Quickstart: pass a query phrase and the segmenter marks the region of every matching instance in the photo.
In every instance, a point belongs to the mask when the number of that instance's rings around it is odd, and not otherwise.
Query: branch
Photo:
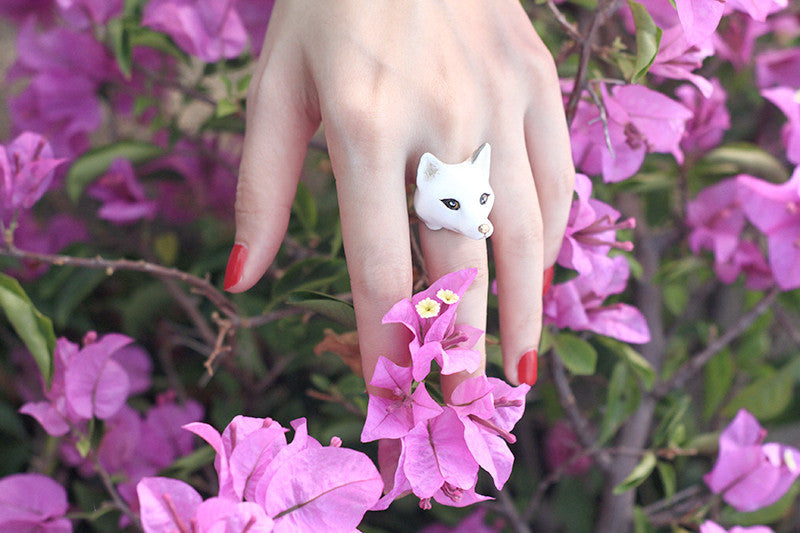
[[[550,363],[551,372],[559,400],[582,446],[595,456],[601,469],[608,472],[612,465],[612,461],[605,449],[595,447],[594,437],[588,423],[581,414],[567,377],[565,368],[558,356],[550,357]]]
[[[144,272],[161,278],[179,280],[189,285],[197,292],[203,295],[224,313],[230,317],[237,317],[235,306],[222,292],[209,282],[208,278],[201,278],[180,270],[140,260],[119,259],[115,260],[105,259],[99,256],[92,258],[77,257],[55,254],[47,254],[23,250],[7,242],[6,248],[0,249],[0,255],[25,260],[36,261],[52,265],[63,266],[75,266],[84,268],[99,269],[105,270],[107,274],[111,275],[118,270]]]
[[[582,42],[584,40],[582,35],[578,31],[574,24],[573,24],[567,20],[563,12],[558,8],[553,0],[548,0],[545,2],[556,20],[560,25],[572,39],[578,42]]]
[[[693,376],[706,365],[711,358],[746,331],[754,321],[767,311],[771,307],[780,291],[777,287],[773,287],[752,309],[739,318],[737,322],[721,336],[709,343],[705,349],[695,355],[677,370],[669,380],[659,383],[655,386],[652,393],[656,398],[660,398],[667,394],[671,391],[682,386]]]

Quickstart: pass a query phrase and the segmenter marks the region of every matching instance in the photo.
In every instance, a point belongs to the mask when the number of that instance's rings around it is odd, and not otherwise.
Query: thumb
[[[287,228],[294,197],[309,141],[319,123],[318,114],[309,109],[301,72],[291,54],[282,60],[271,53],[264,66],[254,75],[248,95],[247,124],[237,187],[235,210],[236,233],[235,242],[226,268],[224,290],[241,293],[254,285],[268,268],[278,251]]]

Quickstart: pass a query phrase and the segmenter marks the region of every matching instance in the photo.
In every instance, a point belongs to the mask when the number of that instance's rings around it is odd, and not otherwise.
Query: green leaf
[[[310,310],[320,314],[352,330],[356,329],[356,324],[354,308],[350,303],[339,299],[321,292],[304,290],[290,292],[287,301],[288,304]]]
[[[69,198],[73,201],[77,201],[86,187],[106,171],[114,160],[118,158],[125,158],[135,165],[152,159],[162,154],[163,149],[153,144],[135,141],[121,141],[116,143],[92,149],[74,161],[67,174],[66,181],[66,187]]]
[[[659,461],[657,464],[657,468],[664,492],[665,499],[670,500],[676,492],[677,483],[675,467],[670,463]]]
[[[53,372],[53,361],[56,339],[51,320],[38,311],[17,280],[4,274],[0,273],[0,306],[17,334],[33,356],[46,384],[49,388]]]
[[[783,164],[776,158],[764,150],[754,145],[742,142],[724,145],[713,150],[701,160],[702,166],[713,167],[713,171],[707,168],[702,172],[728,175],[740,173],[752,174],[776,182],[781,183],[787,180],[789,176]]]
[[[634,533],[655,533],[655,528],[650,523],[647,512],[639,506],[635,506],[633,511]]]
[[[312,257],[295,263],[287,269],[283,275],[276,283],[273,289],[273,296],[277,299],[284,297],[290,292],[301,290],[315,290],[323,288],[346,277],[347,273],[345,262],[338,258]]]
[[[213,463],[216,456],[215,450],[210,446],[202,446],[188,455],[179,457],[160,474],[173,474],[169,477],[182,477],[181,474],[186,475],[190,473],[198,471],[207,466]]]
[[[102,283],[107,276],[104,270],[76,269],[55,296],[55,307],[52,312],[53,318],[56,324],[60,329],[66,327],[69,320],[78,306]]]
[[[620,495],[638,486],[648,478],[656,466],[657,462],[655,454],[651,451],[646,451],[639,462],[625,479],[612,490],[615,495]]]
[[[645,75],[652,64],[658,52],[662,34],[662,30],[656,26],[652,18],[644,6],[636,1],[629,0],[628,3],[632,12],[636,29],[636,55],[631,80],[634,84]]]
[[[564,364],[573,374],[580,375],[592,375],[595,371],[597,360],[597,353],[593,346],[586,341],[574,335],[566,333],[562,333],[553,338],[553,348]]]
[[[727,404],[723,410],[724,415],[732,418],[740,408],[745,408],[753,414],[758,420],[768,420],[776,417],[783,413],[790,404],[793,397],[793,385],[800,371],[800,358],[796,358],[777,371],[771,369],[768,374],[757,379],[746,387]]]
[[[131,77],[132,61],[132,49],[130,41],[130,35],[121,18],[116,18],[109,21],[107,26],[108,35],[111,42],[111,47],[120,70],[128,81]]]
[[[620,361],[613,368],[608,386],[605,412],[597,438],[598,445],[604,443],[611,438],[624,421],[635,411],[638,406],[640,398],[639,394],[640,390],[630,374],[629,367]]]
[[[182,61],[188,61],[189,56],[178,48],[172,40],[166,35],[143,26],[141,26],[137,23],[131,22],[128,29],[130,44],[131,47],[142,46],[151,48],[173,56]]]
[[[607,337],[598,336],[597,340],[609,348],[614,355],[618,357],[626,363],[640,381],[647,391],[651,390],[654,384],[656,375],[655,371],[651,364],[638,352],[632,348],[629,344]]]
[[[676,434],[677,428],[681,426],[683,420],[689,408],[691,399],[688,395],[683,395],[672,402],[652,436],[652,441],[654,446],[663,446],[680,445],[680,442],[672,442],[672,437]]]
[[[727,348],[722,350],[709,360],[704,369],[704,384],[705,398],[703,412],[704,419],[708,420],[714,415],[728,394],[733,383],[734,379],[734,366],[730,352]]]
[[[240,111],[240,107],[238,102],[226,98],[218,101],[216,106],[215,113],[215,117],[222,118],[236,113]]]
[[[314,231],[317,225],[318,217],[318,212],[315,200],[306,186],[302,183],[298,183],[294,201],[292,211],[302,225],[306,232],[310,233]]]

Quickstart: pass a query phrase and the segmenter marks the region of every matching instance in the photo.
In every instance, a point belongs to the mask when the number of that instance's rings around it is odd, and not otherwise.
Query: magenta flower
[[[251,49],[254,55],[258,55],[260,53],[270,17],[274,6],[275,0],[236,0],[236,9],[249,35],[251,43]]]
[[[111,19],[121,13],[123,5],[123,0],[56,0],[64,18],[74,27],[80,29],[85,29],[93,25],[103,25]]]
[[[699,533],[775,533],[772,529],[766,526],[755,526],[747,527],[735,526],[728,530],[725,529],[716,523],[710,520],[707,520],[700,525]]]
[[[702,250],[713,250],[716,264],[723,264],[728,262],[737,248],[745,222],[744,212],[739,201],[739,182],[734,178],[729,178],[702,190],[695,199],[687,203],[687,225],[692,228],[688,239],[690,248],[696,255]]]
[[[706,98],[711,96],[713,87],[709,80],[693,72],[701,67],[704,60],[715,52],[710,39],[695,43],[689,43],[681,27],[674,26],[664,30],[657,55],[649,70],[651,74],[665,78],[691,81]]]
[[[169,35],[182,50],[207,62],[213,62],[238,56],[245,49],[247,42],[247,33],[236,9],[234,0],[151,0],[144,8],[142,24],[155,30]]]
[[[67,494],[65,489],[54,480],[44,475],[33,473],[16,474],[0,479],[0,527],[3,531],[51,533],[72,533],[72,524],[65,516],[68,509]]]
[[[417,425],[440,414],[443,410],[431,397],[425,387],[424,383],[420,383],[412,394],[412,368],[397,366],[385,357],[381,357],[378,362],[370,384],[390,391],[390,396],[380,396],[370,393],[367,416],[361,435],[361,442],[367,442],[383,438],[401,438]]]
[[[756,21],[765,22],[768,16],[784,9],[788,6],[790,0],[727,0],[727,4],[726,11],[736,10],[747,14]]]
[[[722,494],[722,499],[739,511],[750,512],[772,504],[785,494],[800,474],[800,451],[794,448],[775,443],[762,444],[766,433],[752,414],[742,409],[720,435],[719,442],[719,455],[712,471],[704,476],[704,480],[714,494]]]
[[[591,455],[586,454],[576,459],[578,455],[582,453],[583,449],[575,433],[567,421],[559,420],[547,431],[544,444],[544,454],[547,466],[554,472],[563,467],[565,472],[570,475],[579,476],[587,472],[591,467],[593,463]]]
[[[436,524],[425,527],[418,533],[500,533],[503,529],[505,525],[503,520],[498,520],[491,526],[486,524],[485,519],[487,512],[487,507],[478,507],[475,511],[462,520],[454,527],[449,527],[442,524]]]
[[[153,200],[148,200],[144,188],[138,180],[132,165],[127,159],[116,159],[111,165],[107,173],[102,176],[89,187],[87,191],[89,195],[103,203],[102,207],[97,211],[99,217],[118,224],[128,224],[141,219],[152,220],[156,214],[157,202]]]
[[[603,270],[609,268],[611,259],[606,256],[612,248],[628,251],[633,249],[632,243],[617,241],[616,230],[633,228],[635,224],[633,217],[617,223],[620,213],[607,204],[592,198],[592,181],[583,174],[577,173],[575,180],[575,190],[578,198],[572,202],[563,243],[557,259],[558,265],[575,270],[582,274],[589,274],[598,263]]]
[[[53,12],[52,8],[54,0],[3,0],[0,4],[0,16],[5,17],[17,22],[22,22],[32,17],[32,15],[39,20],[51,22],[53,16]]]
[[[4,147],[0,144],[0,210],[0,214],[4,223],[8,224],[16,211],[20,209],[30,209],[43,195],[51,186],[54,175],[54,170],[66,160],[54,158],[52,149],[46,139],[40,135],[30,132],[25,132],[14,139],[11,143]]]
[[[626,85],[613,87],[609,93],[603,85],[602,94],[607,117],[607,130],[600,118],[600,110],[593,104],[583,101],[579,105],[571,130],[573,156],[577,167],[589,175],[602,174],[605,182],[617,182],[629,178],[640,168],[646,153],[672,153],[680,163],[684,159],[679,144],[685,130],[685,124],[692,116],[691,111],[662,94],[640,85]]]
[[[756,40],[764,34],[769,33],[772,29],[769,23],[755,21],[750,17],[739,11],[726,16],[726,24],[720,27],[716,33],[711,36],[716,55],[722,59],[730,61],[738,71],[751,64],[753,60]]]
[[[800,89],[795,89],[787,87],[775,87],[761,90],[761,95],[777,106],[786,116],[789,121],[784,126],[782,132],[783,142],[786,147],[786,158],[793,163],[800,164]]]
[[[629,267],[626,259],[620,255],[612,259],[610,271],[601,271],[594,268],[590,274],[581,275],[564,283],[553,285],[545,296],[544,303],[544,319],[546,323],[554,324],[559,328],[569,328],[575,331],[587,330],[631,343],[645,343],[649,341],[650,335],[646,320],[639,310],[632,306],[622,303],[603,305],[604,301],[608,296],[622,292],[625,288],[629,274]]]
[[[763,52],[756,57],[756,65],[755,70],[758,86],[763,88],[775,86],[785,86],[800,90],[800,47],[795,48],[788,48]]]
[[[721,2],[717,0],[676,0],[675,3],[681,24],[686,35],[687,41],[691,44],[695,44],[701,42],[710,37],[717,27],[723,15],[725,7],[725,2]]]
[[[689,85],[683,85],[677,88],[676,95],[683,105],[692,111],[693,117],[686,123],[686,130],[681,142],[681,147],[684,151],[695,154],[706,152],[718,146],[722,140],[724,134],[730,127],[730,115],[726,106],[727,94],[716,78],[711,80],[712,90],[710,96],[704,96],[696,89]]]
[[[741,175],[736,178],[740,187],[739,199],[747,219],[767,236],[769,263],[775,282],[782,290],[789,290],[800,287],[800,271],[797,267],[800,263],[800,167],[797,167],[789,180],[783,184],[777,185],[749,176]]]
[[[46,223],[41,224],[35,219],[30,211],[20,211],[18,218],[18,225],[14,233],[14,239],[15,245],[24,250],[46,253],[55,253],[60,251],[65,247],[75,242],[85,242],[88,238],[88,232],[84,223],[64,213],[57,213],[47,219]],[[48,265],[36,261],[28,260],[22,262],[23,268],[14,272],[15,276],[22,279],[31,280],[47,271]]]
[[[477,269],[472,268],[448,274],[436,281],[427,289],[414,295],[411,299],[401,300],[390,309],[383,318],[383,323],[402,323],[412,332],[413,337],[409,345],[413,368],[412,373],[414,381],[422,382],[430,370],[430,362],[435,359],[441,368],[441,373],[447,375],[462,371],[473,372],[480,366],[480,353],[471,349],[484,332],[467,325],[455,325],[456,311],[458,303],[477,274]]]

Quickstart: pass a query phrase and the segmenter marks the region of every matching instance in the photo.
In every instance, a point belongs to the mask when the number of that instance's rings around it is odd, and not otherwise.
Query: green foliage
[[[91,149],[74,161],[70,167],[66,179],[66,188],[68,196],[72,201],[77,201],[86,187],[105,172],[116,158],[128,159],[135,165],[152,159],[164,153],[163,149],[153,144],[139,141],[125,140]]]

